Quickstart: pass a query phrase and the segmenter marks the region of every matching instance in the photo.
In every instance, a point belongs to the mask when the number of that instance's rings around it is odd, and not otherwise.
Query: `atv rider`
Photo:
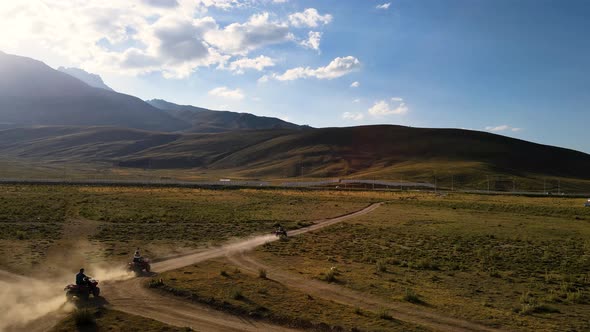
[[[142,256],[140,255],[139,248],[137,248],[134,254],[133,258],[133,262],[137,263],[142,261]]]
[[[278,224],[277,233],[278,234],[282,234],[286,235],[286,231],[284,227],[280,224]]]
[[[78,274],[76,274],[76,285],[81,286],[89,285],[88,284],[88,275],[87,277],[84,273],[84,268],[81,268]]]

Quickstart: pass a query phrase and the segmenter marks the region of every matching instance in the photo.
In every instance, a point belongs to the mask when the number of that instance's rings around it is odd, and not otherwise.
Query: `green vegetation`
[[[256,255],[268,264],[311,279],[328,276],[327,271],[336,266],[338,272],[337,279],[339,285],[380,298],[426,305],[436,311],[494,326],[506,326],[511,329],[538,331],[547,330],[582,330],[590,328],[587,321],[580,318],[590,316],[590,210],[583,207],[580,199],[466,195],[397,194],[396,199],[367,215],[315,232],[292,238],[287,242],[273,242],[259,248]]]
[[[251,318],[263,319],[278,324],[301,327],[306,330],[314,330],[325,331],[343,328],[347,330],[394,331],[423,331],[423,329],[407,323],[394,320],[391,316],[383,317],[383,313],[379,311],[371,312],[358,309],[308,295],[299,291],[290,289],[272,279],[272,274],[265,278],[260,278],[258,274],[240,271],[224,259],[216,259],[181,269],[164,273],[159,276],[163,281],[163,285],[157,287],[164,291],[238,315],[246,315]],[[220,275],[219,271],[225,271],[224,275]],[[158,281],[154,281],[149,284],[154,285]]]
[[[65,332],[78,331],[82,332],[99,331],[128,332],[126,331],[137,332],[184,332],[191,331],[190,329],[173,327],[151,319],[128,314],[119,311],[102,308],[89,308],[75,310],[69,317],[62,321],[50,331],[52,332]]]

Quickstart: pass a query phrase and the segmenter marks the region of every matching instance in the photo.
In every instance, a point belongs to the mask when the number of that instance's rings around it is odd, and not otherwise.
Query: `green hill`
[[[476,188],[485,188],[491,176],[493,189],[512,189],[517,179],[520,189],[534,187],[542,190],[543,181],[548,181],[551,187],[555,181],[585,186],[590,183],[590,155],[577,151],[532,143],[489,133],[454,129],[430,129],[395,126],[363,126],[359,127],[314,129],[308,130],[272,130],[238,131],[204,134],[173,134],[105,127],[47,127],[0,130],[0,153],[6,157],[69,162],[107,162],[116,167],[128,168],[175,169],[180,173],[184,170],[195,169],[224,172],[231,175],[249,178],[279,178],[298,177],[315,178],[338,177],[439,182],[447,186],[463,184]]]

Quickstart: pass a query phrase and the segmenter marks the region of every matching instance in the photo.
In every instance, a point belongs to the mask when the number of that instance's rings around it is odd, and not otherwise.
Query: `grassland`
[[[2,185],[0,189],[0,250],[0,267],[14,271],[25,272],[35,267],[46,258],[46,253],[63,240],[75,241],[77,236],[90,241],[99,252],[89,253],[95,262],[101,259],[123,260],[137,247],[141,247],[145,255],[152,258],[157,258],[187,250],[217,243],[230,238],[270,232],[276,223],[280,223],[291,229],[305,226],[309,221],[354,211],[379,198],[371,196],[359,197],[349,193],[344,193],[273,190],[213,190],[166,188],[134,187],[38,186],[34,185]],[[90,232],[64,233],[64,229],[72,220],[83,224],[92,222],[96,228]]]
[[[490,325],[530,331],[589,330],[590,304],[590,209],[583,208],[580,200],[557,198],[537,198],[494,196],[456,195],[438,196],[430,195],[400,195],[396,200],[366,216],[292,239],[264,245],[255,255],[271,266],[278,266],[293,273],[311,279],[324,279],[331,267],[337,267],[340,272],[337,278],[339,285],[392,301],[413,301],[423,303],[440,312]]]
[[[186,332],[193,331],[189,328],[180,328],[167,325],[151,319],[128,314],[119,311],[102,308],[91,308],[78,310],[62,321],[50,331],[52,332],[70,332],[74,331],[85,332],[105,331],[122,332]]]
[[[326,331],[340,330],[403,331],[425,331],[425,329],[391,318],[383,312],[371,312],[352,307],[315,297],[300,291],[290,289],[270,278],[266,278],[264,271],[260,271],[256,274],[242,271],[223,258],[160,274],[161,284],[157,278],[151,282],[152,287],[161,289],[200,303],[210,305],[218,309],[252,318],[263,319],[279,324],[311,330]]]

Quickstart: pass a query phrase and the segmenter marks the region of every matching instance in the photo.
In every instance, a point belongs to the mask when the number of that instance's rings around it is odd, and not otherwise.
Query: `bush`
[[[378,313],[378,317],[385,320],[390,320],[394,319],[392,317],[386,309],[380,309]]]
[[[89,309],[79,309],[73,312],[75,323],[78,326],[89,326],[94,325],[96,324],[96,320],[93,312]]]
[[[240,289],[233,289],[230,293],[230,297],[235,300],[240,300],[244,298],[244,297]]]
[[[261,268],[258,271],[259,278],[266,279],[267,277],[267,271],[265,269]]]
[[[385,262],[386,261],[380,260],[376,262],[376,268],[378,272],[387,272],[387,266]]]
[[[148,285],[149,288],[158,288],[164,285],[164,283],[162,279],[161,278],[157,280],[155,279],[151,279]]]
[[[424,303],[419,297],[412,289],[406,288],[405,293],[403,299],[408,302],[416,304],[420,304]]]
[[[322,279],[325,281],[330,282],[334,282],[338,279],[336,278],[337,272],[335,268],[331,268],[324,276]]]
[[[229,277],[228,273],[224,270],[221,270],[220,273],[220,275],[225,277]]]

